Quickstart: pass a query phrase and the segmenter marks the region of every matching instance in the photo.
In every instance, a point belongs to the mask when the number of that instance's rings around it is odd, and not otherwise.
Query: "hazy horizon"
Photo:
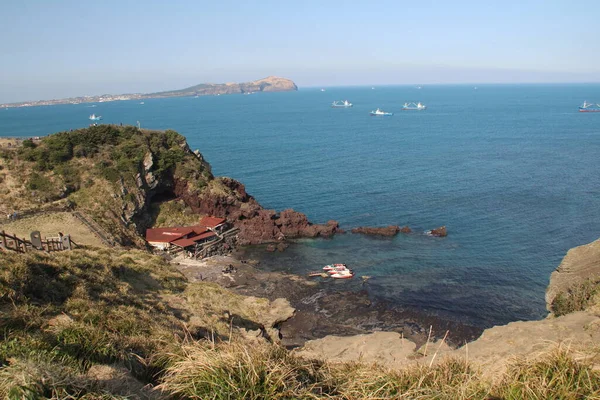
[[[591,8],[573,7],[561,1],[507,1],[500,4],[489,4],[471,0],[458,0],[449,4],[430,1],[402,4],[389,0],[382,0],[370,7],[358,4],[323,3],[313,0],[297,4],[266,0],[251,4],[226,1],[211,3],[183,0],[171,4],[150,0],[142,7],[133,0],[108,0],[101,2],[23,0],[1,3],[0,50],[4,57],[0,82],[0,103],[42,100],[104,94],[146,93],[185,88],[201,83],[246,82],[272,75],[290,78],[300,87],[423,84],[546,83],[600,83],[600,43],[585,39],[585,33],[600,20],[600,12]]]

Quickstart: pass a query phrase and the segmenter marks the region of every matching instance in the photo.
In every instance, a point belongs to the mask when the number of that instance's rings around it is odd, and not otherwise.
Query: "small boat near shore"
[[[354,277],[354,272],[345,265],[347,264],[329,264],[322,268],[331,278],[336,279],[348,279]]]
[[[344,101],[334,101],[331,106],[333,108],[348,108],[353,106],[354,105],[347,100],[342,100]]]
[[[92,113],[89,117],[90,120],[94,121],[98,121],[102,119],[102,116],[97,115],[93,114]]]
[[[334,279],[349,279],[354,277],[354,273],[351,271],[343,271],[332,274],[329,276]]]
[[[428,107],[420,102],[416,103],[412,102],[414,103],[404,103],[402,110],[415,110],[417,111],[424,110],[428,109],[426,108]]]
[[[373,116],[391,116],[394,114],[390,112],[386,112],[378,108],[375,110],[370,112],[370,115]]]
[[[584,102],[579,108],[579,112],[600,112],[600,104],[588,103],[586,102],[588,101],[584,101]]]

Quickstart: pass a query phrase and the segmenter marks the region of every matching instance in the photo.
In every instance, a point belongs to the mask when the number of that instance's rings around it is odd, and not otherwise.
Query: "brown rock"
[[[411,228],[407,226],[405,226],[400,229],[400,232],[407,234],[412,232]]]
[[[434,229],[433,229],[428,233],[432,236],[440,237],[444,237],[447,236],[447,231],[445,226],[441,226],[441,227]]]
[[[266,251],[270,252],[274,252],[277,248],[275,244],[268,244],[266,248]]]
[[[391,225],[387,227],[358,227],[351,230],[352,233],[359,233],[369,235],[391,236],[395,236],[400,230],[400,227],[396,225]]]
[[[278,243],[276,247],[279,252],[282,252],[288,247],[290,246],[286,243]]]

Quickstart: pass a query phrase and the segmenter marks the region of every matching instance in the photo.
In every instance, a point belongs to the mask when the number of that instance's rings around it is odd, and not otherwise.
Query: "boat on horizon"
[[[342,100],[344,101],[334,101],[331,106],[333,108],[346,108],[351,107],[354,105],[347,100]]]
[[[417,103],[411,102],[413,103],[404,103],[402,110],[426,110],[427,108],[427,106],[419,102]]]
[[[579,107],[579,112],[600,112],[600,104],[588,103],[586,102],[588,101],[584,101],[584,103],[580,106]]]
[[[90,120],[94,121],[98,121],[102,119],[102,116],[96,116],[95,114],[91,114],[89,117]]]
[[[390,112],[386,112],[378,108],[375,110],[370,112],[370,115],[373,116],[391,116],[394,114]]]

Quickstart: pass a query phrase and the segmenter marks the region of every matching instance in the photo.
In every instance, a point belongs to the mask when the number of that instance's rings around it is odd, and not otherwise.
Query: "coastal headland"
[[[0,304],[4,317],[0,320],[5,336],[0,355],[0,394],[34,392],[73,396],[109,394],[132,398],[205,397],[218,390],[228,394],[269,385],[270,395],[291,398],[396,398],[400,395],[437,399],[442,392],[449,398],[506,398],[512,393],[536,393],[537,398],[559,398],[561,393],[578,393],[582,399],[600,395],[597,345],[600,341],[600,248],[599,241],[571,250],[551,278],[547,293],[548,318],[538,321],[518,321],[483,331],[425,316],[394,310],[359,290],[323,290],[323,282],[296,275],[263,271],[257,261],[245,259],[234,248],[242,245],[281,244],[300,237],[328,237],[342,231],[336,221],[314,225],[300,212],[265,210],[235,179],[214,177],[200,151],[192,151],[183,137],[175,132],[142,130],[129,126],[99,125],[0,148],[0,212],[6,216],[18,214],[17,222],[7,218],[0,226],[0,230],[14,229],[19,237],[36,225],[63,231],[76,226],[82,237],[87,226],[102,237],[83,240],[75,250],[52,253],[33,251],[18,253],[0,246]],[[206,214],[222,217],[236,230],[236,238],[223,244],[213,256],[197,260],[185,256],[152,255],[143,235],[146,228],[173,225],[184,226]],[[397,225],[381,229],[363,227],[356,232],[392,236],[402,231]],[[547,387],[542,367],[552,371],[556,385]],[[268,380],[279,370],[289,367],[276,384]],[[241,359],[249,369],[233,380]],[[223,373],[223,381],[207,384],[205,369],[213,379]],[[247,380],[260,370],[261,383]],[[446,235],[445,226],[434,234]]]
[[[235,94],[251,94],[261,92],[273,92],[294,91],[298,90],[297,85],[291,80],[286,78],[270,76],[265,78],[249,82],[241,83],[224,83],[220,84],[204,83],[182,89],[150,93],[142,93],[122,94],[114,95],[110,94],[74,97],[61,99],[40,100],[12,103],[0,104],[0,108],[39,106],[66,104],[76,104],[117,101],[132,100],[139,100],[157,98],[182,97]]]

